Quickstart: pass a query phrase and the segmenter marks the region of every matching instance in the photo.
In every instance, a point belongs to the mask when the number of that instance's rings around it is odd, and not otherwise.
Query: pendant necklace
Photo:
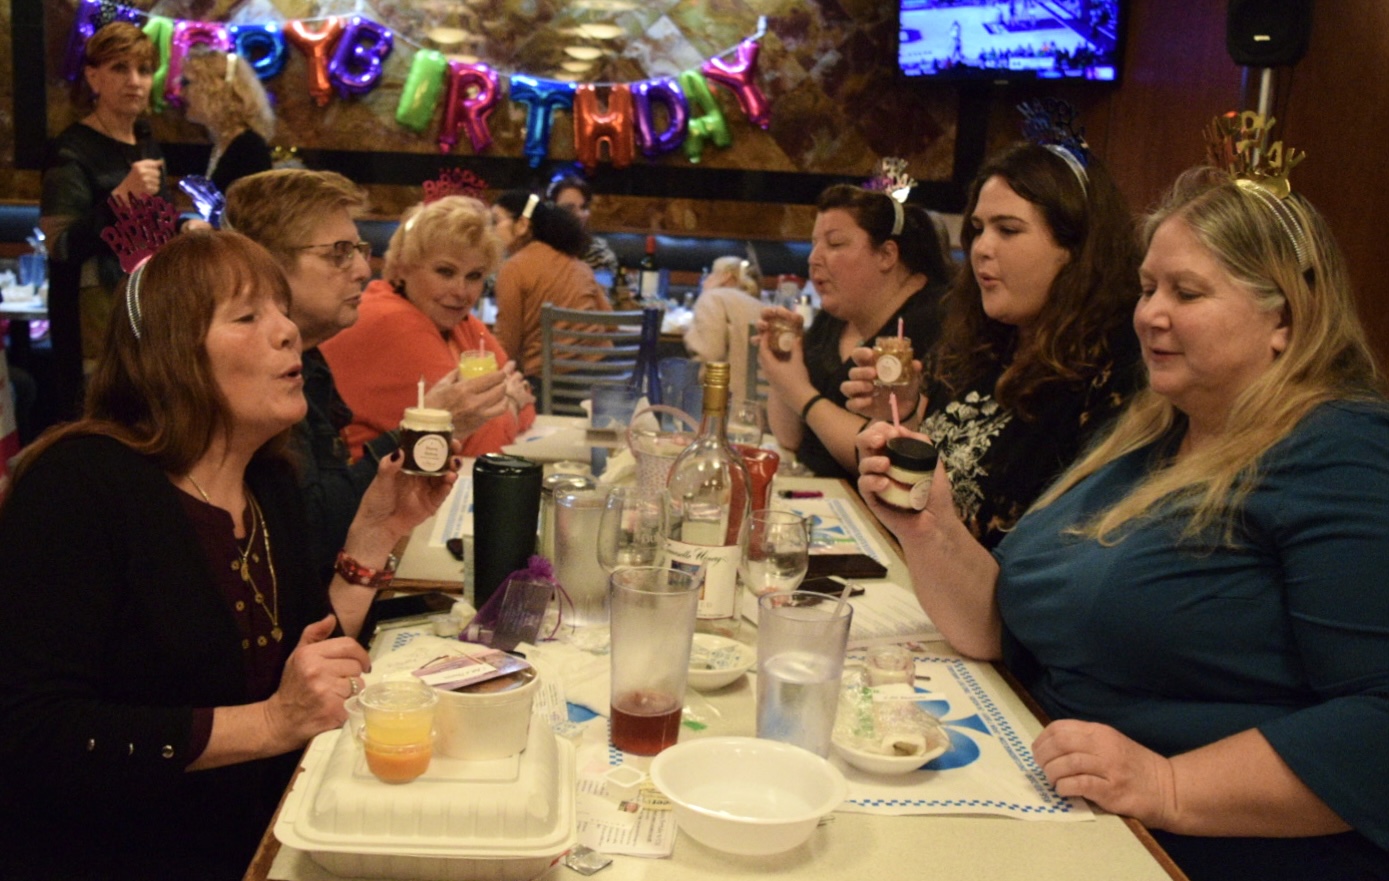
[[[283,641],[283,631],[279,624],[279,603],[277,574],[274,566],[268,527],[257,501],[248,488],[245,494],[251,508],[251,522],[244,547],[237,541],[239,559],[232,560],[230,564],[233,571],[237,571],[252,593],[254,601],[262,608],[271,624],[270,636],[277,642]],[[259,556],[252,553],[257,534],[261,534],[266,557],[266,563],[271,578],[272,598],[269,604],[252,576],[249,561],[259,562]],[[209,497],[190,473],[186,477],[208,504],[212,504]]]

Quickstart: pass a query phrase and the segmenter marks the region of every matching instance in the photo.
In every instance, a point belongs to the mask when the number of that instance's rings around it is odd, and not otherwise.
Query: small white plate
[[[926,751],[920,755],[898,756],[867,752],[850,747],[837,740],[832,741],[835,751],[850,765],[862,771],[882,775],[901,775],[917,770],[927,763],[945,753],[949,748],[949,737],[941,728],[937,734],[929,735]]]
[[[688,678],[688,685],[699,691],[712,691],[729,685],[740,677],[756,663],[756,655],[752,648],[735,640],[710,634],[694,634]]]

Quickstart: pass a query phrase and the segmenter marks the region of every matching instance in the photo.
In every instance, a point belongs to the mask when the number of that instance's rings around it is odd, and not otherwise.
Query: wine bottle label
[[[658,271],[642,270],[639,283],[640,289],[639,293],[643,297],[654,298],[658,296],[660,285],[660,276]]]
[[[735,614],[738,559],[739,549],[737,545],[721,546],[696,545],[669,538],[666,544],[667,555],[673,568],[683,571],[703,574],[697,613],[698,618],[729,618]]]

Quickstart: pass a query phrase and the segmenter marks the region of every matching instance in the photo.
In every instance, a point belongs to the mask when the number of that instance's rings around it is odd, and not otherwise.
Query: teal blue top
[[[1255,485],[1240,508],[1233,545],[1178,543],[1183,519],[1170,509],[1131,525],[1111,547],[1065,533],[1125,495],[1171,447],[1170,443],[1139,450],[1104,467],[1047,508],[1027,514],[996,550],[1001,566],[997,596],[1005,628],[1005,658],[1052,718],[1078,718],[1107,724],[1165,756],[1185,752],[1252,727],[1259,729],[1295,774],[1360,834],[1289,840],[1162,838],[1193,879],[1240,867],[1239,877],[1283,877],[1249,873],[1250,861],[1277,852],[1268,871],[1297,872],[1292,877],[1389,877],[1389,406],[1341,402],[1321,405],[1265,456]],[[1345,851],[1350,862],[1320,863],[1338,874],[1308,875],[1305,861]],[[1227,867],[1205,873],[1182,858],[1188,846],[1196,859]]]

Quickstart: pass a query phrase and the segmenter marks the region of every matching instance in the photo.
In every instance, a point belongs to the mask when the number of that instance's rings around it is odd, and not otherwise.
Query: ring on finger
[[[360,688],[357,677],[353,676],[348,677],[350,692],[350,696],[356,696],[359,692]]]

